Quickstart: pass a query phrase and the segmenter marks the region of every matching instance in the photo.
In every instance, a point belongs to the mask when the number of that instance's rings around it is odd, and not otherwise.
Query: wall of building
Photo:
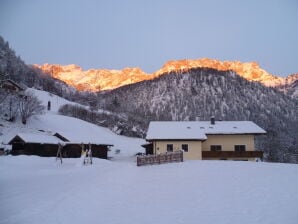
[[[181,149],[182,148],[182,144],[188,144],[188,152],[184,152],[184,159],[189,160],[201,160],[202,158],[202,152],[201,154],[202,148],[202,142],[200,141],[155,141],[153,144],[153,149],[154,153],[158,154],[159,153],[163,153],[167,152],[167,144],[173,144],[173,151],[177,151]]]
[[[261,160],[257,158],[250,158],[244,157],[242,158],[224,158],[226,159],[218,158],[205,158],[202,160],[220,160],[235,161],[256,161],[258,159],[259,162]]]
[[[181,141],[177,140],[169,141],[171,140],[165,141],[153,141],[153,154],[163,153],[167,152],[167,144],[173,144],[173,150],[176,151],[181,149],[183,144],[188,144],[188,152],[184,152],[184,159],[189,160],[202,160],[202,151],[210,151],[210,145],[222,145],[222,151],[234,151],[234,145],[246,145],[246,151],[255,151],[254,144],[254,135],[207,135],[208,140],[202,141]],[[227,158],[230,160],[254,160],[254,158]],[[220,158],[204,158],[207,159],[222,159]]]
[[[255,150],[254,145],[254,135],[207,135],[207,140],[202,143],[202,151],[210,151],[210,146],[213,145],[221,145],[222,147],[222,151],[234,151],[234,146],[237,145],[246,145],[246,151],[253,151]]]
[[[14,155],[35,155],[45,157],[55,157],[57,154],[58,149],[58,145],[56,144],[48,144],[30,143],[13,143],[12,146],[11,154]]]
[[[109,158],[108,157],[108,146],[102,145],[92,145],[92,156],[95,157],[105,159]]]

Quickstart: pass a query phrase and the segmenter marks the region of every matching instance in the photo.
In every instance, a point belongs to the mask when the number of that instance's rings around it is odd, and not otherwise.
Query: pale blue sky
[[[224,60],[256,61],[266,70],[271,73],[284,76],[298,71],[298,0],[292,0],[196,0],[104,0],[0,0],[0,35],[4,37],[16,52],[28,64],[54,63],[59,64],[77,64],[85,69],[98,68],[121,69],[125,67],[139,67],[147,72],[152,72],[158,69],[168,60],[189,58],[193,59],[205,57]]]

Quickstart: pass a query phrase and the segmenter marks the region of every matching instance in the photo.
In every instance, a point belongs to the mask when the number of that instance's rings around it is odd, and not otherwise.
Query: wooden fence
[[[176,162],[183,162],[183,150],[179,151],[163,153],[156,155],[147,155],[137,156],[137,166],[150,165],[167,163]]]

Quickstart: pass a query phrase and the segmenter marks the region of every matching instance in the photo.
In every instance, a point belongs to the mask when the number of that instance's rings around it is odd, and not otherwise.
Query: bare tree
[[[31,93],[27,93],[26,96],[22,97],[19,104],[20,113],[23,125],[24,124],[26,124],[27,120],[30,116],[38,114],[42,114],[44,112],[45,108],[42,104],[40,100],[38,100],[38,98]]]

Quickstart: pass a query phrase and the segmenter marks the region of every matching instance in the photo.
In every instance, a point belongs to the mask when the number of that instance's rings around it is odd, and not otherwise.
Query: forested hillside
[[[28,87],[32,87],[50,92],[63,97],[70,100],[79,102],[83,104],[89,104],[90,100],[95,94],[87,92],[80,92],[76,90],[62,81],[54,78],[44,73],[39,69],[35,67],[25,64],[19,56],[17,56],[13,49],[8,45],[10,44],[0,36],[0,80],[10,79],[21,85],[25,88]]]
[[[262,150],[266,150],[267,158],[271,161],[297,161],[298,145],[298,137],[297,100],[287,96],[273,88],[266,87],[256,82],[251,82],[244,79],[232,72],[226,72],[203,68],[199,69],[193,69],[186,73],[180,74],[174,73],[163,76],[156,79],[122,87],[112,91],[101,94],[99,98],[100,106],[112,111],[124,114],[137,120],[136,125],[130,124],[131,127],[145,131],[150,120],[209,120],[213,114],[217,120],[251,120],[257,123],[258,125],[267,130],[268,134],[257,138],[257,147]]]

